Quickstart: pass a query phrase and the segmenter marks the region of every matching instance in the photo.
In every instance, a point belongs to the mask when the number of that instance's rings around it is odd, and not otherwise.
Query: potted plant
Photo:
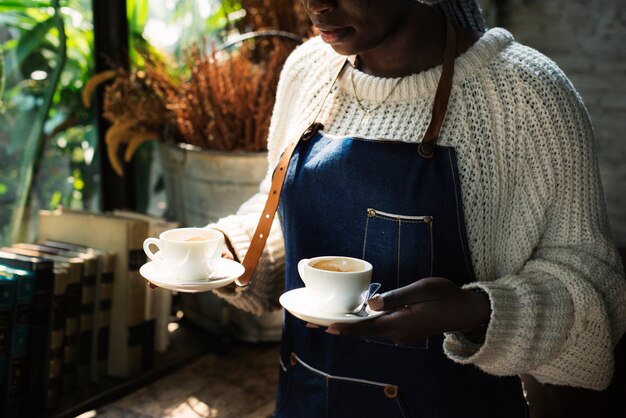
[[[203,225],[236,210],[239,204],[254,193],[266,172],[266,142],[279,74],[286,57],[301,40],[297,35],[274,30],[246,34],[224,46],[210,49],[203,45],[192,45],[186,51],[183,63],[179,67],[153,55],[146,56],[144,68],[129,71],[113,70],[99,74],[88,83],[83,93],[86,105],[95,85],[111,78],[113,82],[105,88],[103,114],[112,124],[106,135],[107,152],[113,168],[119,175],[123,175],[122,148],[124,161],[129,162],[137,148],[147,141],[158,140],[169,206],[178,221],[189,226]],[[235,51],[229,48],[239,44]]]

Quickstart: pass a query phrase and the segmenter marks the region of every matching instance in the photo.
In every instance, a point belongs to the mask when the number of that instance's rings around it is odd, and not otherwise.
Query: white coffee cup
[[[206,228],[177,228],[160,233],[159,238],[149,238],[144,241],[143,248],[147,256],[158,265],[168,270],[173,279],[181,281],[201,281],[210,279],[216,273],[211,261],[221,257],[224,241],[224,234],[217,230]],[[160,251],[154,254],[150,248],[150,244],[156,246]]]
[[[343,314],[354,311],[362,303],[364,295],[371,281],[372,266],[369,262],[355,258],[339,256],[323,256],[309,259],[302,259],[298,264],[298,271],[304,283],[313,306],[320,311],[331,314]]]

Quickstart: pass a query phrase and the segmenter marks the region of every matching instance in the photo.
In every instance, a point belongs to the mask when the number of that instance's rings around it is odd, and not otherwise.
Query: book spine
[[[65,334],[63,362],[64,371],[63,380],[63,392],[67,393],[76,388],[78,384],[78,340],[82,287],[80,281],[71,281],[67,284],[65,319]]]
[[[106,374],[107,364],[109,353],[109,347],[112,301],[114,270],[114,254],[110,254],[103,256],[105,260],[103,261],[104,265],[101,278],[99,310],[99,322],[97,352],[97,361],[99,370],[101,375]]]
[[[31,306],[31,324],[29,340],[28,361],[28,388],[29,402],[27,402],[27,417],[36,416],[42,410],[45,403],[45,388],[47,384],[47,371],[50,359],[50,340],[52,309],[52,299],[54,280],[52,268],[42,268],[35,271],[33,302]]]
[[[30,338],[32,338],[33,306],[36,285],[33,275],[16,275],[17,283],[14,309],[12,313],[12,322],[11,345],[8,364],[8,377],[7,388],[4,397],[2,416],[8,418],[14,418],[23,417],[26,412],[25,404],[27,404],[29,392],[28,383],[29,376],[28,371]]]
[[[90,272],[85,269],[81,281],[82,287],[80,309],[78,349],[78,363],[79,385],[86,384],[90,377],[93,330],[94,314],[94,303],[95,293],[96,275]]]
[[[67,300],[66,295],[67,289],[68,273],[66,269],[55,269],[54,274],[55,279],[54,286],[53,300],[52,323],[50,342],[50,346],[51,354],[48,369],[48,381],[45,390],[45,408],[49,409],[53,407],[60,396],[63,379],[62,375],[63,371],[66,315],[65,315]]]
[[[146,288],[145,281],[139,276],[139,269],[145,262],[146,256],[142,249],[136,249],[129,245],[127,272],[128,285],[127,290],[128,304],[126,313],[127,331],[128,338],[126,342],[126,348],[128,355],[126,362],[126,369],[129,376],[133,376],[139,374],[146,365],[144,358],[147,345],[153,350],[154,342],[153,338],[147,342],[145,337],[150,337],[146,332],[145,309],[145,296]],[[131,238],[133,234],[131,231]]]
[[[16,282],[12,275],[0,271],[0,412],[5,408],[3,404],[8,382],[8,369],[11,344],[12,321],[12,314],[15,303]]]

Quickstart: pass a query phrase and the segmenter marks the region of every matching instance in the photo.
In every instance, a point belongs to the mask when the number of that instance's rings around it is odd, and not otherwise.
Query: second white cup
[[[180,281],[201,281],[210,279],[215,273],[215,269],[212,264],[212,260],[220,258],[224,243],[224,236],[221,231],[205,228],[177,228],[160,233],[159,238],[149,238],[144,241],[143,248],[147,256],[158,265],[168,270],[173,279]],[[156,246],[160,251],[154,254],[150,248],[151,244]]]
[[[317,310],[331,314],[343,314],[352,312],[359,307],[363,300],[363,296],[371,282],[372,266],[369,262],[359,259],[340,256],[325,256],[308,259],[302,259],[298,264],[298,271],[304,283],[313,305]]]

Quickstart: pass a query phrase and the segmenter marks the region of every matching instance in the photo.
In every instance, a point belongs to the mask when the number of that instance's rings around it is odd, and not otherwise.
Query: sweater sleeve
[[[518,270],[492,280],[480,280],[464,287],[483,289],[490,297],[492,314],[483,345],[472,344],[461,333],[447,333],[443,347],[450,358],[462,364],[472,363],[488,373],[499,375],[531,374],[542,383],[582,387],[600,390],[606,388],[611,380],[614,366],[613,349],[626,327],[626,284],[620,259],[611,238],[594,146],[591,124],[580,98],[566,78],[555,70],[549,82],[528,79],[525,94],[525,122],[519,122],[531,139],[526,145],[520,143],[520,166],[515,172],[516,186],[510,197],[513,216],[506,217],[510,230],[528,232],[508,239],[520,241],[518,248],[527,245],[531,250]],[[541,195],[546,202],[536,203],[529,197]],[[531,236],[539,237],[536,243],[528,244]]]

